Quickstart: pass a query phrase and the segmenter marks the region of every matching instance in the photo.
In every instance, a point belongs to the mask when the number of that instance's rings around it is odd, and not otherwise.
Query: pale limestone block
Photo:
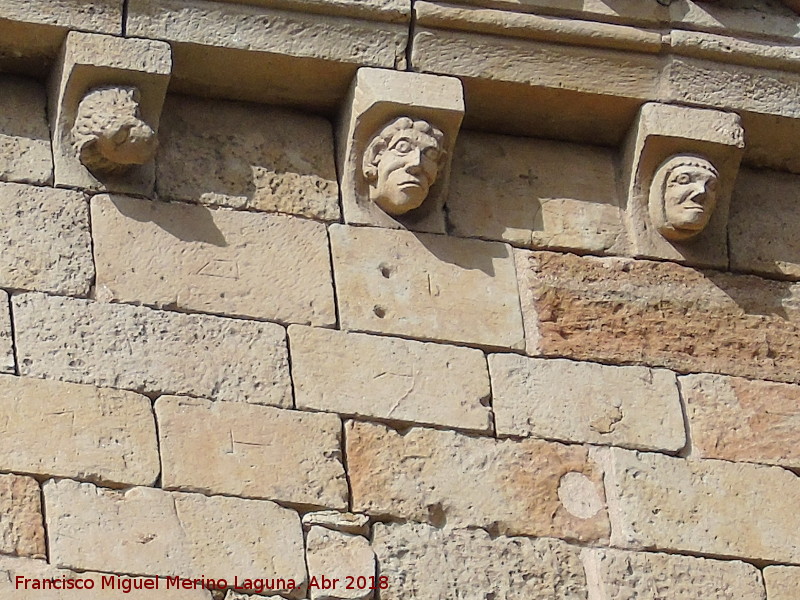
[[[328,529],[345,533],[367,536],[369,531],[369,519],[366,515],[351,513],[343,513],[336,511],[319,511],[307,513],[302,517],[303,528],[307,531],[311,528],[317,526],[323,527]]]
[[[336,322],[327,235],[323,224],[284,215],[267,215],[241,211],[211,210],[205,207],[100,195],[92,199],[92,217],[94,250],[97,266],[97,298],[118,301],[271,320],[331,325]]]
[[[168,580],[151,577],[130,577],[121,575],[87,572],[77,573],[69,570],[57,568],[42,560],[23,558],[0,556],[0,592],[15,600],[73,600],[78,597],[82,600],[108,600],[111,595],[116,593],[127,600],[147,600],[155,597],[165,600],[212,600],[210,592],[204,589],[190,590],[168,587]],[[68,581],[67,586],[72,585],[71,589],[56,589],[41,590],[42,580],[57,579],[60,585],[62,578]],[[35,579],[41,589],[33,589]],[[16,577],[22,578],[18,586]]]
[[[512,354],[489,355],[495,424],[498,435],[529,436],[567,441],[675,452],[683,448],[686,442],[682,410],[675,375],[670,371],[640,367],[619,367],[557,359],[534,359]]]
[[[593,541],[607,539],[609,527],[602,487],[602,472],[597,464],[588,458],[586,449],[580,446],[570,446],[533,439],[517,441],[470,437],[446,431],[416,428],[401,434],[380,425],[348,421],[346,429],[348,471],[353,497],[353,509],[377,516],[389,516],[455,527],[486,527],[506,535],[548,536]]]
[[[177,394],[291,407],[291,390],[284,329],[276,324],[158,311],[141,307],[109,304],[34,294],[21,294],[13,297],[17,351],[22,375],[125,389],[150,394]]]
[[[189,579],[202,576],[208,579],[258,577],[265,573],[265,564],[277,576],[287,580],[286,593],[293,597],[302,596],[306,575],[300,519],[296,512],[267,501],[169,492],[157,489],[139,487],[121,491],[109,490],[68,480],[52,481],[44,483],[44,491],[50,562],[59,567],[110,572],[132,572],[142,575],[177,575]],[[294,581],[294,589],[289,589],[288,580]]]
[[[791,567],[769,566],[764,569],[763,574],[766,586],[767,596],[767,600],[795,600],[800,586],[800,567]]]
[[[463,132],[455,151],[449,196],[446,204],[448,217],[456,235],[505,241],[519,246],[570,249],[599,253],[625,251],[625,233],[619,201],[612,153],[600,148],[474,132]]]
[[[270,596],[266,597],[240,593],[233,590],[229,589],[225,596],[225,600],[283,600],[283,596]]]
[[[404,600],[410,598],[484,600],[493,596],[507,600],[588,600],[585,575],[579,556],[579,549],[556,539],[492,537],[484,530],[444,530],[420,524],[379,524],[375,525],[373,545],[378,560],[379,574],[388,578],[388,588],[380,591],[380,600]]]
[[[564,357],[608,363],[635,363],[665,367],[682,372],[709,372],[800,383],[800,285],[750,276],[697,270],[672,263],[616,258],[597,258],[515,250],[527,340],[527,352],[531,355]]]
[[[623,548],[687,552],[773,562],[797,562],[800,558],[800,549],[796,533],[800,525],[796,499],[800,491],[800,477],[782,468],[724,461],[675,458],[653,453],[642,453],[619,449],[603,449],[594,455],[604,463],[605,482],[612,533],[611,545]]]
[[[771,464],[792,468],[800,468],[800,386],[716,375],[703,374],[680,377],[679,381],[686,409],[693,457],[722,459],[737,462],[750,462]]]
[[[160,149],[157,159],[157,190],[160,197],[237,208],[296,214],[321,220],[334,221],[339,219],[338,184],[335,170],[333,134],[330,123],[323,118],[272,108],[176,96],[171,96],[166,99],[160,130]],[[226,148],[224,153],[219,152],[220,147]]]
[[[53,172],[52,154],[50,147],[50,135],[46,117],[46,95],[43,87],[37,81],[3,75],[0,79],[0,181],[14,181],[44,185],[52,182]]]
[[[0,19],[40,25],[56,26],[62,28],[113,34],[121,34],[122,14],[122,2],[118,0],[97,0],[89,4],[81,0],[3,0],[0,4]]]
[[[14,373],[16,369],[16,365],[15,356],[13,348],[11,318],[10,312],[9,297],[6,292],[0,290],[0,372],[5,373]]]
[[[0,462],[4,469],[41,475],[72,477],[99,482],[130,485],[153,485],[160,471],[154,416],[149,398],[129,392],[12,376],[0,376]]]
[[[458,79],[427,74],[386,70],[362,67],[358,71],[343,106],[338,126],[338,161],[342,184],[342,204],[346,222],[441,233],[446,232],[443,205],[447,195],[450,166],[460,125],[464,114],[463,87]]]
[[[410,20],[411,6],[404,0],[262,0],[250,0],[252,5],[278,8],[310,13],[349,16],[357,18],[398,23],[406,23]],[[218,0],[224,2],[238,3],[242,0]]]
[[[329,230],[341,322],[344,329],[394,334],[438,341],[462,342],[491,347],[519,348],[523,346],[522,322],[511,248],[505,244],[391,230],[332,225]]]
[[[790,7],[797,11],[798,5],[796,0],[781,0],[777,3],[766,0],[750,0],[746,2],[720,2],[693,0],[694,1],[673,4],[668,8],[672,24],[682,28],[737,33],[752,37],[779,37],[788,39],[800,37],[800,31],[797,27],[797,16],[790,11]]]
[[[59,186],[148,195],[152,193],[155,174],[153,158],[160,116],[172,67],[171,51],[168,44],[158,41],[107,36],[75,32],[69,32],[51,77],[50,116],[53,144],[55,183]]]
[[[800,221],[800,207],[795,199],[800,193],[800,179],[797,175],[764,170],[741,169],[732,198],[729,231],[732,269],[790,277],[794,279],[800,278],[800,240],[796,234],[797,225]]]
[[[374,579],[376,575],[375,556],[368,540],[364,537],[331,530],[323,527],[315,526],[308,531],[306,539],[306,558],[309,574],[309,591],[311,600],[368,600],[375,596],[371,587],[377,587]],[[367,584],[359,589],[359,578]],[[325,579],[332,580],[328,586]]]
[[[41,491],[38,482],[32,478],[9,474],[0,475],[0,553],[40,558],[45,558],[45,535],[42,516]]]
[[[667,259],[708,266],[726,267],[728,262],[727,229],[730,199],[744,148],[744,133],[739,116],[733,113],[653,103],[648,103],[642,106],[628,136],[623,157],[623,185],[627,195],[626,219],[634,256]]]
[[[487,404],[490,393],[488,372],[483,352],[473,349],[308,327],[290,326],[289,331],[295,400],[298,407],[388,420],[430,424],[477,431],[489,431],[491,427],[491,411]]]
[[[664,598],[671,600],[765,600],[765,594],[760,573],[754,566],[740,561],[724,561],[656,553],[629,552],[607,549],[587,549],[581,552],[589,587],[589,600],[658,600]]]
[[[238,403],[216,402],[186,397],[162,397],[155,404],[163,469],[162,486],[166,489],[177,489],[212,494],[224,494],[255,498],[261,498],[307,505],[346,508],[348,491],[341,455],[341,422],[335,415],[306,413]]]
[[[69,295],[84,296],[88,294],[95,273],[92,258],[88,200],[81,192],[0,182],[0,229],[3,233],[0,248],[0,285],[11,288],[43,291]]]

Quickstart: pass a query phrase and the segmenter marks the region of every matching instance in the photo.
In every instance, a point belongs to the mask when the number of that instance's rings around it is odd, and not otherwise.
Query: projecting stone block
[[[724,561],[656,553],[629,552],[607,549],[586,549],[582,551],[591,600],[621,600],[625,598],[647,599],[668,598],[672,600],[765,600],[765,595],[760,573],[754,566],[740,561]]]
[[[52,182],[53,168],[49,129],[46,118],[46,97],[44,89],[37,81],[3,75],[0,79],[0,181],[14,181],[44,185]]]
[[[800,285],[748,276],[702,271],[669,263],[610,258],[602,259],[557,254],[515,251],[526,330],[528,354],[565,357],[609,363],[641,363],[689,372],[713,372],[800,383]]]
[[[768,566],[763,571],[767,594],[767,600],[793,600],[796,598],[797,590],[800,589],[800,567],[790,567]]]
[[[492,595],[507,600],[528,600],[536,598],[559,600],[588,600],[585,574],[579,558],[579,549],[558,540],[543,538],[536,539],[526,538],[491,537],[484,530],[444,530],[420,524],[390,524],[376,523],[373,544],[378,559],[379,574],[388,577],[388,587],[380,592],[380,600],[402,600],[410,598],[462,598],[466,600],[482,600]]]
[[[800,430],[797,426],[800,415],[800,386],[715,375],[690,375],[679,379],[686,410],[692,444],[692,455],[701,458],[713,458],[739,462],[751,462],[771,464],[800,469]]]
[[[294,581],[296,589],[281,589],[292,597],[301,596],[306,580],[301,523],[297,513],[271,502],[168,492],[151,488],[132,488],[125,491],[108,490],[67,480],[45,482],[44,487],[50,562],[59,567],[110,572],[132,572],[142,575],[178,575],[185,578],[232,579],[271,577]]]
[[[45,545],[45,536],[42,518],[41,493],[38,482],[32,478],[9,474],[0,476],[0,553],[43,558],[46,552]]]
[[[9,373],[14,373],[16,368],[15,357],[12,344],[12,334],[11,319],[9,307],[9,295],[0,289],[0,372]]]
[[[489,357],[497,435],[530,436],[567,441],[676,452],[686,443],[682,410],[675,375],[669,371],[637,367],[618,367],[556,359],[532,359],[513,354],[496,354]]]
[[[594,253],[620,253],[625,251],[626,237],[619,200],[612,153],[600,148],[524,138],[472,132],[462,132],[453,161],[450,193],[446,202],[448,218],[457,235],[504,241],[523,247],[572,249]]]
[[[744,133],[739,115],[732,113],[647,102],[640,110],[636,121],[628,136],[623,163],[623,178],[627,196],[627,220],[634,256],[661,258],[703,265],[728,267],[727,230],[729,203],[744,148]]]
[[[152,485],[160,472],[155,425],[150,400],[134,393],[74,384],[0,375],[0,465],[7,470],[45,475],[71,477],[99,482],[132,485]]]
[[[486,361],[482,352],[474,349],[291,325],[289,329],[295,401],[298,407],[397,421],[431,424],[477,431],[488,431],[491,426],[490,408],[486,406],[490,393]]]
[[[238,403],[213,402],[194,398],[161,397],[155,406],[159,429],[161,457],[163,467],[162,484],[164,488],[269,499],[300,504],[346,508],[348,491],[340,450],[341,421],[334,415],[306,413]]]
[[[0,285],[11,288],[45,291],[61,294],[87,296],[94,274],[92,258],[88,203],[86,197],[80,192],[8,183],[0,186]]]
[[[284,329],[274,324],[158,311],[145,308],[31,294],[23,294],[13,297],[17,351],[22,375],[127,389],[148,394],[177,394],[282,406],[291,406],[291,390]]]
[[[605,482],[612,530],[611,542],[614,546],[635,549],[652,548],[657,550],[687,552],[777,562],[799,562],[800,554],[796,533],[800,527],[800,519],[795,500],[800,492],[800,477],[782,468],[712,460],[690,460],[617,449],[605,449],[597,454],[597,458],[604,461]]]
[[[362,67],[358,70],[343,109],[338,127],[339,169],[342,179],[342,202],[346,222],[445,233],[443,204],[447,194],[450,166],[457,136],[464,113],[464,101],[461,83],[457,78],[418,73]]]
[[[335,587],[329,590],[316,588],[309,589],[311,600],[368,600],[374,596],[373,588],[377,587],[376,581],[375,556],[366,537],[334,531],[323,527],[315,526],[309,530],[306,540],[306,558],[310,578],[318,577],[321,581],[322,576],[337,580]]]
[[[50,98],[50,116],[53,144],[55,183],[60,186],[148,195],[152,193],[155,173],[153,158],[156,149],[159,120],[172,68],[171,52],[168,44],[158,41],[107,36],[72,31],[68,34],[52,75]]]
[[[523,346],[522,320],[510,246],[504,244],[391,230],[331,225],[330,232],[338,302],[342,328],[400,335],[439,341],[462,342],[491,347],[519,348]]]
[[[268,107],[173,96],[166,100],[160,131],[161,148],[157,157],[157,188],[160,197],[185,200],[206,204],[273,212],[290,213],[327,221],[339,220],[338,185],[334,163],[334,147],[331,123],[321,118]],[[218,149],[224,146],[225,151],[222,155]]]
[[[92,223],[97,272],[97,298],[127,302],[281,321],[331,325],[336,322],[327,235],[323,224],[284,215],[266,215],[247,212],[216,210],[183,204],[172,204],[121,197],[98,196],[92,199]]]
[[[602,540],[608,536],[609,528],[601,482],[602,470],[588,457],[586,448],[531,439],[516,441],[469,437],[451,432],[415,428],[402,435],[383,426],[349,421],[346,426],[348,470],[353,496],[353,509],[380,516],[384,515],[430,523],[434,525],[490,527],[505,535],[553,536],[588,541]]]

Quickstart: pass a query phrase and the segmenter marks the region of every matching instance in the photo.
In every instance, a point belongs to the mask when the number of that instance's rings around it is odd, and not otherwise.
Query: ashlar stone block
[[[9,300],[8,294],[0,289],[0,373],[14,373],[16,369],[16,363],[13,349],[11,320]]]
[[[358,70],[343,109],[338,127],[339,169],[342,179],[342,202],[346,222],[441,233],[445,232],[443,205],[447,193],[451,160],[464,111],[463,91],[460,81],[452,77],[363,67]]]
[[[409,598],[459,598],[465,600],[482,600],[493,595],[508,600],[550,599],[555,600],[589,600],[586,581],[579,555],[579,549],[560,540],[541,538],[492,537],[484,530],[440,529],[421,524],[379,524],[375,525],[373,545],[378,561],[380,575],[388,577],[388,587],[380,592],[380,600],[405,600]]]
[[[383,229],[332,225],[329,229],[341,322],[344,329],[393,334],[437,341],[460,342],[490,347],[519,348],[523,346],[522,318],[510,247],[505,244]]]
[[[317,511],[304,514],[302,518],[302,523],[305,531],[309,531],[312,527],[319,526],[335,531],[352,534],[367,536],[369,532],[369,520],[368,516],[363,514],[349,513],[328,510],[326,511]]]
[[[331,123],[322,118],[275,108],[170,95],[166,100],[159,135],[161,145],[157,159],[157,189],[160,197],[244,209],[295,214],[326,221],[336,221],[340,218],[338,186],[334,162],[334,144]],[[225,153],[218,152],[222,145]]]
[[[161,397],[154,405],[159,427],[160,449],[163,468],[162,481],[163,488],[268,499],[306,505],[346,508],[348,492],[341,454],[341,422],[335,415],[307,413],[239,403],[217,402],[191,398]]]
[[[297,513],[270,502],[227,497],[167,492],[158,489],[138,487],[122,491],[109,490],[68,480],[51,481],[44,484],[50,562],[58,567],[109,572],[132,572],[142,575],[179,576],[190,579],[197,577],[232,580],[234,575],[240,578],[283,578],[288,586],[280,590],[291,597],[302,597],[306,580],[301,522]]]
[[[160,471],[154,418],[149,398],[130,392],[89,386],[12,376],[0,376],[0,463],[4,469],[41,475],[61,476],[119,485],[153,485]]]
[[[39,558],[44,558],[46,553],[41,501],[41,492],[38,482],[32,478],[10,474],[2,474],[0,478],[0,553]]]
[[[88,201],[82,192],[0,182],[0,286],[78,296],[87,296],[95,273],[92,258]]]
[[[512,354],[496,354],[489,357],[493,391],[493,406],[497,435],[529,436],[567,441],[675,452],[684,447],[686,440],[682,410],[675,375],[670,371],[640,367],[619,367],[557,359],[534,359]]]
[[[374,595],[372,587],[377,587],[375,563],[375,556],[368,540],[364,537],[331,530],[320,526],[314,526],[307,532],[306,543],[306,557],[309,573],[309,591],[311,600],[370,600]],[[316,578],[320,583],[324,578],[336,580],[330,589],[324,589],[321,583],[319,588],[314,585]],[[359,587],[359,581],[365,581],[367,585]]]
[[[284,215],[269,215],[240,211],[211,210],[206,207],[101,195],[92,199],[92,216],[94,251],[97,267],[97,297],[103,299],[277,321],[332,325],[336,322],[327,235],[323,224]]]
[[[637,119],[628,136],[623,159],[623,180],[627,193],[627,220],[634,256],[674,260],[707,266],[728,267],[727,228],[730,198],[744,149],[744,133],[739,115],[732,113],[647,102],[640,110]]]
[[[0,180],[46,185],[52,181],[53,173],[53,163],[50,142],[50,135],[46,115],[46,94],[44,88],[36,81],[4,75],[0,79]]]
[[[470,437],[452,432],[415,428],[402,434],[380,425],[348,421],[346,428],[348,471],[353,497],[353,509],[377,516],[388,516],[430,523],[438,527],[483,527],[508,535],[548,536],[591,541],[607,539],[609,527],[602,487],[602,473],[598,465],[588,457],[586,449],[580,446],[570,446],[533,439],[517,441]]]
[[[794,600],[800,587],[800,567],[769,566],[764,569],[763,574],[766,586],[767,596],[767,600]]]
[[[481,351],[467,348],[309,327],[291,326],[289,332],[295,400],[298,407],[388,420],[430,424],[469,430],[489,431],[491,427],[491,411],[487,405],[490,392],[486,359]]]
[[[796,535],[800,522],[795,499],[800,492],[800,477],[784,468],[722,461],[675,458],[653,453],[641,453],[619,449],[603,449],[594,456],[604,462],[606,491],[612,531],[611,544],[620,548],[651,549],[762,561],[796,563],[800,560],[800,548]]]
[[[125,389],[148,394],[177,394],[291,407],[291,388],[284,329],[276,324],[199,315],[179,314],[139,307],[48,296],[32,293],[16,295],[13,299],[17,350],[22,375]]]
[[[59,186],[150,195],[153,189],[155,172],[153,157],[156,149],[159,120],[172,68],[171,50],[166,42],[75,32],[69,32],[52,75],[50,98],[50,116],[53,144],[55,183]]]

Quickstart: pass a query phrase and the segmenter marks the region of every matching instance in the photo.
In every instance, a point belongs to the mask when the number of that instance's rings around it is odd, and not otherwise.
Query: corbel
[[[445,232],[444,204],[447,192],[453,151],[464,113],[463,89],[460,80],[450,77],[363,67],[358,70],[342,110],[338,126],[338,162],[345,222],[441,233]]]
[[[75,32],[69,32],[50,80],[50,118],[53,140],[55,186],[145,195],[152,194],[155,176],[154,156],[156,151],[159,122],[172,68],[171,49],[166,42]]]

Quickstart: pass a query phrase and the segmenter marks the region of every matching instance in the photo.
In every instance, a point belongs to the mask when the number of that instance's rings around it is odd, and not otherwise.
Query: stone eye
[[[685,185],[691,183],[692,178],[689,174],[685,173],[682,173],[677,176],[675,180],[678,184]]]
[[[424,153],[425,157],[432,161],[437,162],[439,161],[441,154],[439,150],[433,147],[432,147],[425,150]]]
[[[401,139],[394,145],[393,150],[397,151],[397,152],[402,154],[406,154],[412,151],[412,144],[407,140]]]

